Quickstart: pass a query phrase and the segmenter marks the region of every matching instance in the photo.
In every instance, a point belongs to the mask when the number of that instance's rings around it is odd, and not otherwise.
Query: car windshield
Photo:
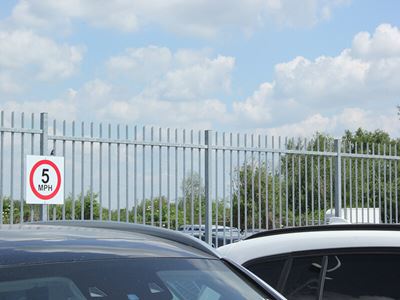
[[[266,299],[268,296],[234,272],[222,261],[211,259],[155,258],[143,258],[139,259],[121,259],[45,264],[37,265],[4,267],[0,269],[0,299],[53,299],[62,300],[73,299],[77,300],[94,298],[138,300],[143,299],[191,300],[202,299],[212,300],[257,299]]]

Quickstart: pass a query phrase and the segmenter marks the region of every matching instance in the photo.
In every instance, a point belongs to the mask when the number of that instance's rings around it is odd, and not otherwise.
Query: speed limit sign
[[[31,204],[64,204],[64,157],[46,156],[34,156],[28,155],[26,159],[26,203]]]

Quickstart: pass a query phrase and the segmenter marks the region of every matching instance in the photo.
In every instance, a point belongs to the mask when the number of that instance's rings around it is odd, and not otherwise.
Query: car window
[[[44,277],[45,278],[38,278],[22,280],[0,282],[0,299],[4,300],[9,299],[67,299],[84,300],[86,299],[75,284],[69,278],[53,277],[48,278]]]
[[[0,299],[4,300],[15,299],[67,300],[100,299],[116,299],[139,300],[143,299],[190,300],[224,300],[267,299],[268,295],[257,289],[252,282],[235,272],[222,261],[214,259],[157,258],[142,258],[138,259],[122,259],[87,261],[78,261],[66,263],[39,264],[27,266],[0,267]]]
[[[300,300],[315,299],[331,300],[335,299],[356,300],[387,300],[400,299],[400,291],[398,284],[400,277],[400,255],[391,253],[364,253],[342,253],[326,255],[320,255],[297,257],[290,257],[286,259],[257,261],[244,265],[250,270],[284,295],[288,299],[296,299]],[[323,286],[323,291],[318,299],[319,290]]]
[[[313,300],[317,299],[319,283],[320,268],[322,261],[322,257],[301,257],[297,258],[294,258],[291,264],[290,272],[288,274],[286,278],[284,275],[279,278],[284,281],[278,284],[283,287],[282,293],[289,299],[308,300]]]
[[[277,289],[278,281],[280,277],[285,261],[284,259],[279,259],[281,260],[277,260],[265,261],[257,262],[246,265],[245,266],[245,267],[258,276],[274,288]]]
[[[400,290],[399,286],[400,272],[400,255],[387,253],[375,254],[362,253],[360,254],[353,254],[333,255],[329,256],[329,261],[325,278],[323,299],[329,300],[332,299],[344,299],[348,300],[357,299],[380,300],[400,299]]]
[[[321,259],[321,257],[302,257],[292,258],[288,257],[274,260],[260,260],[245,264],[246,269],[247,268],[274,288],[282,293],[288,299],[296,299],[306,300],[311,299],[315,300],[318,294],[318,288]]]

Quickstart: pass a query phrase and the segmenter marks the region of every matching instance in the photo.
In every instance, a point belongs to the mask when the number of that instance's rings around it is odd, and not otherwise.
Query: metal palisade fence
[[[398,144],[377,145],[361,144],[318,136],[308,140],[249,134],[220,133],[207,130],[194,130],[95,124],[48,120],[47,113],[25,115],[0,113],[0,225],[44,220],[110,220],[139,223],[186,231],[218,246],[259,231],[292,226],[301,226],[325,224],[331,216],[339,216],[353,223],[371,222],[378,223],[399,223],[398,195],[399,187],[399,163]],[[43,207],[25,204],[25,156],[30,154],[63,156],[65,160],[64,205],[48,205]]]

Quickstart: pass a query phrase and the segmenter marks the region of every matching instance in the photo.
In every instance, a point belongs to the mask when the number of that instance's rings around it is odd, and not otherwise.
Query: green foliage
[[[49,217],[53,219],[53,215],[54,209],[56,212],[56,219],[62,219],[64,211],[65,215],[65,219],[69,220],[76,219],[80,219],[89,220],[92,218],[94,220],[98,220],[100,215],[100,206],[98,202],[98,194],[87,191],[83,198],[79,194],[74,201],[70,195],[65,199],[64,206],[56,205],[51,205],[49,208]],[[108,210],[103,208],[103,218],[107,218],[107,214]],[[82,199],[83,201],[83,212],[82,209]],[[92,216],[91,215],[91,211],[93,211]]]
[[[183,182],[181,188],[182,188],[184,197],[179,199],[178,210],[178,225],[187,224],[201,224],[205,222],[206,216],[206,204],[205,189],[200,176],[198,173],[193,173],[192,177],[190,173]],[[225,216],[226,225],[230,223],[230,209],[226,202],[224,203],[224,199],[212,199],[212,223],[222,225]]]
[[[275,154],[275,160],[260,165],[251,163],[251,157],[236,171],[238,180],[235,184],[233,213],[235,226],[251,228],[265,228],[324,223],[324,212],[334,207],[335,182],[335,159],[330,156],[307,156],[295,152],[299,150],[334,152],[334,138],[328,135],[316,133],[311,140],[300,139],[287,141],[287,149],[294,152],[286,154]],[[351,159],[342,157],[342,170],[344,206],[349,207],[381,207],[382,220],[387,222],[399,220],[400,216],[396,208],[396,187],[400,187],[400,170],[393,161],[381,159]],[[343,137],[342,152],[373,154],[398,154],[400,139],[391,139],[387,133],[378,130],[373,132],[359,129],[353,133],[347,130]],[[265,212],[268,206],[268,214]]]
[[[351,153],[361,153],[370,154],[374,152],[375,154],[379,153],[384,154],[389,154],[391,148],[389,147],[400,146],[400,139],[392,139],[389,134],[381,130],[376,130],[372,132],[359,128],[353,133],[346,129],[344,136],[342,138],[345,143],[346,150],[348,153],[349,149]],[[368,153],[367,150],[367,144],[368,146]]]
[[[172,228],[175,228],[176,208],[175,204],[167,201],[166,197],[162,196],[161,198],[156,197],[153,201],[147,198],[145,202],[138,205],[136,213],[136,219],[137,223],[148,224],[152,224],[163,227],[167,227],[168,213],[172,224]],[[134,208],[130,211],[129,218],[130,222],[135,222],[135,217]],[[152,217],[152,210],[153,212],[153,220]]]
[[[381,208],[381,220],[384,222],[394,222],[400,219],[395,196],[396,192],[396,187],[400,187],[400,170],[395,162],[391,160],[381,159],[343,159],[343,167],[345,175],[344,182],[346,186],[345,198],[347,207],[371,207],[375,206]],[[394,139],[390,137],[388,133],[378,130],[370,132],[360,128],[354,132],[346,131],[343,137],[344,142],[345,152],[366,154],[393,155],[399,155],[400,139]]]
[[[305,223],[315,223],[324,222],[323,215],[320,211],[324,212],[333,207],[334,188],[333,184],[334,180],[334,162],[332,157],[320,156],[307,156],[296,154],[281,155],[281,173],[284,175],[282,179],[287,191],[289,202],[288,206],[294,223],[287,225],[301,225]],[[322,134],[317,132],[310,141],[299,140],[288,143],[288,150],[299,150],[332,152],[334,139],[330,136]]]
[[[205,194],[205,189],[200,176],[198,173],[193,173],[193,175],[189,174],[182,183],[181,187],[184,195],[183,199],[180,198],[178,208],[182,215],[180,216],[179,220],[179,224],[182,224],[184,220],[186,224],[199,223],[200,221],[205,222],[206,203]]]
[[[2,216],[3,224],[10,224],[11,222],[11,215],[12,215],[12,223],[16,224],[21,222],[21,202],[16,200],[12,201],[9,197],[4,197],[3,200],[3,207]],[[38,220],[39,211],[37,207],[32,207],[24,203],[23,207],[23,221],[25,222],[31,219],[30,218],[31,212],[30,214],[31,208],[34,212],[34,216],[33,220],[36,221]],[[11,214],[11,210],[13,213]]]
[[[236,171],[239,175],[234,178],[238,178],[237,182],[235,183],[233,201],[233,222],[234,226],[242,229],[249,228],[259,227],[259,224],[263,228],[272,227],[271,215],[266,219],[266,207],[269,207],[268,211],[271,211],[273,195],[273,191],[272,187],[273,183],[273,175],[267,173],[267,169],[265,163],[260,167],[257,165],[246,164],[242,165],[240,169]],[[268,180],[268,189],[269,193],[267,199],[267,187],[266,183]],[[275,190],[278,188],[274,182]]]

